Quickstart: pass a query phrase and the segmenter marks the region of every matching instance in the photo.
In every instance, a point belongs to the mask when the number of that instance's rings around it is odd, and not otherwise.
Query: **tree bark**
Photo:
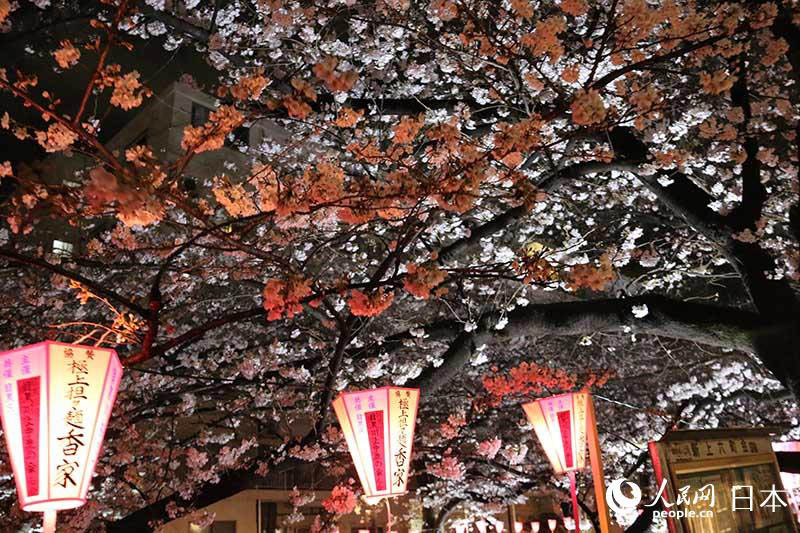
[[[474,332],[463,332],[453,341],[443,357],[444,361],[439,367],[426,369],[413,383],[421,388],[422,397],[428,397],[452,380],[469,361],[478,346],[515,337],[538,337],[550,335],[585,335],[597,332],[620,332],[628,329],[634,333],[655,335],[696,342],[707,345],[749,352],[755,351],[767,324],[755,313],[705,304],[672,300],[657,294],[620,299],[606,299],[525,306],[506,314],[507,324],[500,330],[494,329],[503,314],[493,313],[485,315]],[[646,305],[649,313],[640,319],[633,315],[632,306]]]

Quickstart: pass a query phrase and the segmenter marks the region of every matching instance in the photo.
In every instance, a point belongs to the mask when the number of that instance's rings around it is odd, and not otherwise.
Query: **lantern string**
[[[385,504],[386,502],[387,516],[387,533],[391,533],[392,523],[392,518],[390,505],[389,498],[384,498]]]
[[[573,508],[573,514],[577,529],[580,530],[580,526],[579,507],[577,498],[576,477],[574,471],[570,471],[568,475],[570,483],[570,489],[571,497]]]
[[[57,511],[55,510],[45,510],[43,518],[43,533],[55,533],[56,529]]]
[[[646,408],[637,406],[621,401],[610,398],[605,397],[596,393],[593,393],[592,396],[601,400],[623,406],[632,409],[639,411],[647,412],[650,411]]]

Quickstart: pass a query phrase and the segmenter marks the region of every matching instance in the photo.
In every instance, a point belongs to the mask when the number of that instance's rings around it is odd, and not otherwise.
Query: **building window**
[[[57,256],[62,257],[69,257],[73,256],[74,246],[72,243],[64,241],[58,240],[54,240],[53,243],[52,253]]]
[[[262,501],[258,500],[258,506],[259,526],[258,533],[276,533],[277,521],[277,503],[273,502]]]
[[[208,120],[210,115],[211,110],[210,109],[195,102],[192,102],[191,115],[191,125],[195,127],[201,126],[205,124]]]
[[[148,147],[148,138],[147,131],[142,133],[126,146],[126,150],[132,148],[140,146]]]

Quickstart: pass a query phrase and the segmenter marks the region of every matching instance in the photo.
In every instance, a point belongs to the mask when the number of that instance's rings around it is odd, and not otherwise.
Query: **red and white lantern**
[[[368,503],[375,504],[381,499],[402,495],[407,492],[407,488],[419,396],[419,389],[404,388],[391,386],[376,389],[343,393],[332,403],[346,440]]]
[[[579,511],[576,491],[575,472],[586,467],[586,458],[589,404],[591,400],[588,392],[578,392],[559,395],[523,404],[523,408],[554,470],[557,475],[568,474],[570,481],[574,516],[576,523],[579,523]]]
[[[590,394],[582,392],[563,394],[523,404],[523,408],[538,437],[555,473],[559,475],[586,468],[587,408]]]
[[[56,511],[78,507],[84,504],[121,378],[122,368],[115,352],[111,349],[66,344],[47,341],[0,354],[0,414],[22,510],[45,513],[45,531],[54,531]]]

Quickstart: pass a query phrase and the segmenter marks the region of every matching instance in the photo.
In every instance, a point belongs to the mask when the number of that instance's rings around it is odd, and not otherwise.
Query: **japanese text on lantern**
[[[10,380],[13,375],[13,364],[10,357],[6,357],[3,361],[3,377],[7,380],[3,391],[4,397],[3,401],[10,405],[13,403],[14,396],[13,395],[13,386]]]
[[[376,490],[381,491],[386,489],[386,478],[384,454],[384,424],[383,417],[384,413],[381,409],[374,411],[370,411],[365,414],[370,450],[375,478],[375,486]]]
[[[68,368],[72,378],[66,385],[65,398],[70,406],[65,416],[65,433],[56,438],[62,445],[62,458],[57,467],[57,475],[55,484],[63,488],[79,484],[71,475],[79,468],[79,463],[74,458],[78,455],[78,451],[85,446],[84,403],[87,399],[87,392],[89,385],[87,378],[88,374],[88,367],[87,358],[91,359],[94,355],[93,350],[86,350],[85,356],[81,359],[72,348],[65,348],[63,357],[68,360]]]
[[[368,438],[373,465],[373,470],[375,478],[375,489],[381,491],[386,489],[386,469],[384,443],[384,412],[377,409],[375,398],[373,394],[367,395],[367,408],[371,410],[365,414],[366,416]]]
[[[410,392],[405,390],[405,398],[402,397],[401,391],[397,390],[395,395],[399,397],[398,403],[400,411],[398,418],[399,425],[398,438],[398,450],[394,457],[397,468],[394,473],[394,486],[399,487],[404,486],[405,474],[405,466],[408,454],[407,449],[409,421],[409,400]]]
[[[39,470],[38,466],[39,454],[40,393],[41,385],[39,376],[35,376],[17,380],[17,387],[19,403],[20,425],[22,436],[23,455],[26,489],[29,496],[39,495]]]
[[[573,395],[573,420],[575,424],[575,432],[574,436],[575,442],[575,450],[576,456],[575,460],[577,468],[583,468],[585,465],[586,433],[587,401],[589,395],[582,393]]]

